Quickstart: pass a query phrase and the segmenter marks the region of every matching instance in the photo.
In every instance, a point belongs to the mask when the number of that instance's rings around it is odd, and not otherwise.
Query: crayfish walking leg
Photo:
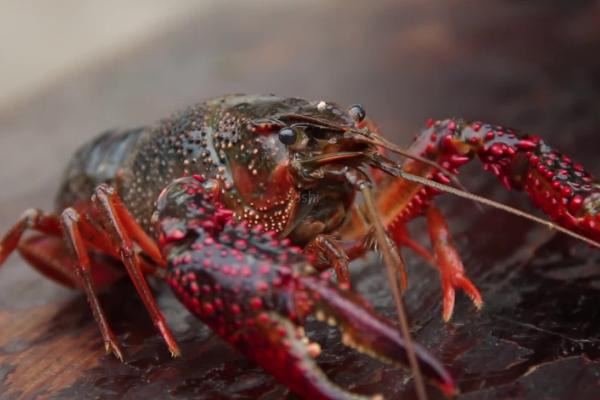
[[[173,356],[179,355],[180,351],[161,313],[145,280],[144,273],[149,273],[165,265],[158,249],[130,217],[118,198],[108,186],[102,185],[96,189],[94,196],[94,205],[83,207],[79,210],[70,207],[63,210],[60,217],[35,210],[27,211],[0,241],[0,264],[16,248],[36,268],[56,281],[71,287],[84,289],[105,343],[106,348],[122,360],[123,355],[121,350],[103,312],[96,294],[96,287],[108,286],[121,276],[106,265],[89,259],[88,251],[92,250],[122,261],[155,325],[162,335]],[[142,262],[133,246],[132,238],[153,261],[152,265],[146,262]],[[88,221],[88,215],[99,213],[104,217],[105,229]],[[42,233],[22,241],[22,236],[29,229]]]

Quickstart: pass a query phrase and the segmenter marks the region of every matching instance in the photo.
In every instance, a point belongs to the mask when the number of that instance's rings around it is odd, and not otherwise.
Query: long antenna
[[[441,171],[450,177],[451,180],[458,186],[462,188],[461,184],[457,177],[448,170],[436,162],[426,158],[417,154],[413,154],[409,151],[388,141],[381,136],[373,133],[369,136],[359,131],[349,130],[345,135],[352,135],[353,139],[385,148],[386,149],[403,157],[417,161],[430,166]]]
[[[375,229],[376,239],[382,254],[386,268],[390,285],[393,295],[399,319],[401,331],[406,343],[406,348],[408,359],[414,378],[417,397],[420,400],[427,400],[427,396],[423,378],[417,359],[409,328],[407,316],[402,297],[403,290],[399,281],[397,273],[405,270],[404,264],[397,250],[391,246],[380,218],[374,203],[370,187],[364,183],[361,188],[368,216]]]
[[[370,132],[365,133],[361,131],[349,130],[345,135],[351,135],[356,140],[376,145],[384,148],[398,155],[430,166],[444,173],[456,187],[466,192],[467,190],[456,175],[436,162],[425,157],[416,154],[412,154],[409,150],[403,148],[389,141],[380,135]],[[480,207],[479,203],[475,203],[479,210],[482,211]]]

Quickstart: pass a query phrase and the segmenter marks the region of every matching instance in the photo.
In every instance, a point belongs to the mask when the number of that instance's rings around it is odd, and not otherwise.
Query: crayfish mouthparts
[[[357,399],[365,398],[343,390],[328,379],[314,360],[321,352],[320,345],[309,340],[301,326],[308,315],[314,315],[316,319],[340,327],[343,341],[347,345],[382,361],[399,365],[407,365],[407,344],[397,329],[373,313],[364,299],[349,290],[336,287],[329,279],[329,274],[316,273],[300,249],[257,226],[252,227],[235,221],[231,213],[224,213],[223,205],[209,193],[198,179],[190,177],[180,179],[171,184],[162,195],[158,224],[168,264],[167,280],[177,296],[190,311],[238,350],[258,364],[297,394],[310,399]],[[449,396],[456,393],[454,382],[444,367],[422,347],[412,344],[423,374]]]

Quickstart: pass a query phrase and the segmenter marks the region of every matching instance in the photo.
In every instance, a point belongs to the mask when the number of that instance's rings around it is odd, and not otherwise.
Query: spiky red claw
[[[432,123],[419,136],[412,148],[416,154],[427,157],[454,172],[477,154],[485,170],[492,172],[509,189],[519,189],[527,192],[534,205],[559,224],[596,241],[600,240],[600,182],[583,168],[581,164],[574,163],[571,158],[561,153],[544,142],[539,136],[527,134],[511,129],[478,122],[470,123],[457,118]],[[437,173],[433,178],[443,183],[449,178]]]
[[[315,275],[303,254],[296,248],[257,227],[252,228],[234,222],[230,211],[204,189],[203,183],[193,178],[182,178],[171,185],[159,198],[159,230],[168,264],[168,282],[188,309],[237,349],[257,363],[297,394],[309,399],[340,399],[361,397],[345,391],[329,381],[314,361],[319,352],[318,344],[311,343],[300,326],[308,315],[313,314],[319,319],[340,326],[345,343],[383,360],[406,365],[406,344],[397,330],[384,320],[376,316],[359,296],[348,290],[341,290],[331,284],[326,277]],[[456,392],[453,380],[443,366],[422,347],[415,345],[415,351],[424,374],[433,381],[448,395]]]

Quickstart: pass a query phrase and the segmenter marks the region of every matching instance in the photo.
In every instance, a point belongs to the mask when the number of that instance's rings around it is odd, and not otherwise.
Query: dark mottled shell
[[[216,179],[221,181],[225,204],[235,211],[237,216],[253,224],[262,224],[268,229],[282,231],[291,218],[294,202],[298,200],[291,182],[289,191],[285,191],[285,184],[275,191],[273,175],[278,166],[286,164],[289,157],[288,148],[277,139],[277,131],[265,133],[251,129],[256,122],[275,120],[286,115],[312,115],[342,125],[352,124],[350,117],[338,107],[330,104],[326,107],[317,107],[318,103],[296,98],[282,98],[274,96],[251,96],[235,95],[218,98],[193,106],[162,121],[155,126],[126,131],[110,131],[82,147],[75,155],[68,167],[57,200],[58,209],[89,200],[94,188],[101,183],[108,183],[115,186],[128,209],[149,233],[155,231],[151,220],[159,193],[172,181],[185,175],[199,175],[206,179]]]

